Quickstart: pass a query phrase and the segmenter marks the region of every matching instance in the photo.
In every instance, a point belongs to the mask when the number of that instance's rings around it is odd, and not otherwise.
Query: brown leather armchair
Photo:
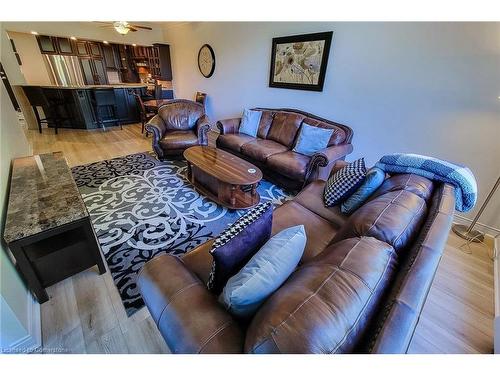
[[[176,100],[172,100],[160,107],[157,115],[152,118],[146,125],[146,130],[153,135],[152,140],[152,146],[159,159],[163,159],[168,156],[181,156],[185,149],[194,146],[208,144],[208,133],[210,126],[208,118],[205,114],[204,105],[193,101],[181,99]]]

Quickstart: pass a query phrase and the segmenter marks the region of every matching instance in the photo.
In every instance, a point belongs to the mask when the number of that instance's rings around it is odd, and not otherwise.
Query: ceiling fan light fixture
[[[117,32],[123,35],[125,35],[130,31],[128,22],[124,21],[117,21],[112,24]]]

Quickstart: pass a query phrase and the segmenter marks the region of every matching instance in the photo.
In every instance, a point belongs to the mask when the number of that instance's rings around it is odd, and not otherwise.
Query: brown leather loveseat
[[[266,178],[282,186],[292,189],[299,189],[311,181],[319,178],[326,179],[337,160],[344,160],[346,155],[350,154],[354,148],[351,144],[353,133],[352,129],[347,126],[330,121],[308,113],[293,109],[278,109],[254,108],[262,113],[256,138],[239,132],[241,118],[236,118],[218,121],[217,124],[220,134],[217,140],[217,147],[229,152],[254,164],[262,170]],[[334,129],[334,132],[326,148],[309,157],[292,151],[302,123],[323,128]]]
[[[151,119],[145,126],[147,131],[153,134],[152,141],[152,147],[160,160],[168,156],[179,156],[183,154],[184,150],[190,147],[200,145],[208,145],[208,133],[210,126],[208,118],[205,114],[204,104],[188,100],[180,99],[170,101],[159,108],[158,114]]]
[[[445,246],[451,224],[455,201],[453,187],[411,174],[399,174],[388,178],[366,203],[349,216],[342,215],[337,207],[326,209],[321,198],[325,182],[321,180],[312,182],[292,200],[285,203],[274,211],[272,232],[276,233],[287,227],[304,224],[307,235],[306,248],[300,265],[282,286],[268,298],[249,322],[239,321],[230,315],[205,286],[210,271],[211,259],[209,251],[212,241],[207,242],[180,258],[162,254],[146,264],[139,275],[138,284],[147,307],[170,349],[175,353],[406,353]]]

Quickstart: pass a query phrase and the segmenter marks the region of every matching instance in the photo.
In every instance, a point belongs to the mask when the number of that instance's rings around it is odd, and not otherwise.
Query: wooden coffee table
[[[261,170],[252,164],[225,151],[213,147],[203,146],[193,146],[184,151],[184,156],[188,163],[188,171],[187,175],[188,179],[198,191],[212,200],[226,207],[233,209],[251,208],[260,202],[260,197],[256,189],[259,182],[262,178],[262,174]]]

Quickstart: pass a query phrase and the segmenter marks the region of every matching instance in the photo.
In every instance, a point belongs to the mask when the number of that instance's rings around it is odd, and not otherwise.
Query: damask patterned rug
[[[143,307],[144,303],[136,286],[137,273],[147,261],[160,254],[167,253],[180,256],[220,233],[229,224],[235,221],[246,210],[230,210],[215,203],[197,192],[186,179],[186,162],[177,160],[159,162],[151,153],[140,153],[72,168],[73,175],[90,215],[99,242],[128,316]],[[258,188],[262,201],[271,201],[278,205],[291,198],[291,194],[263,179]]]

